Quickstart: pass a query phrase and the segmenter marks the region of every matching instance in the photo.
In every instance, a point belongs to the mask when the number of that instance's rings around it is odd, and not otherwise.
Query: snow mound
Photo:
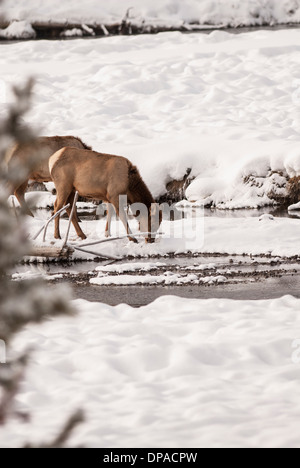
[[[61,33],[61,37],[67,37],[65,38],[72,37],[81,37],[83,36],[83,32],[82,29],[76,28],[72,28],[74,29],[69,29]]]
[[[290,211],[299,211],[300,209],[300,202],[296,204],[294,204],[289,206],[288,209]]]
[[[5,29],[0,30],[0,38],[13,39],[32,39],[36,37],[36,33],[33,28],[31,24],[26,21],[14,21]]]
[[[34,192],[30,192],[25,194],[25,200],[29,207],[33,208],[34,209],[49,209],[53,208],[56,197],[49,192],[45,192],[35,191]],[[19,203],[15,197],[11,196],[9,200],[10,205],[12,206],[13,202],[12,200],[14,200],[15,206],[20,207]]]

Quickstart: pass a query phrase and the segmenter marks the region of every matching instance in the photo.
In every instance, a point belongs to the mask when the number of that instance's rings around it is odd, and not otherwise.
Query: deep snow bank
[[[189,200],[225,208],[260,207],[286,196],[287,178],[300,175],[299,50],[300,30],[274,32],[263,31],[235,36],[222,32],[215,32],[207,36],[202,35],[171,33],[148,36],[60,42],[41,41],[28,44],[13,44],[2,46],[0,55],[1,79],[7,85],[33,73],[38,75],[34,107],[27,120],[41,128],[45,135],[66,134],[79,135],[97,150],[126,156],[137,165],[156,198],[166,193],[166,184],[173,179],[181,179],[190,168],[194,181],[186,192]],[[0,116],[5,110],[5,106],[0,107]]]
[[[19,352],[30,346],[34,351],[21,391],[17,398],[19,412],[33,412],[33,418],[29,426],[15,420],[0,430],[1,447],[19,447],[26,441],[38,443],[52,438],[55,431],[62,426],[66,413],[81,407],[87,412],[87,421],[79,427],[70,442],[72,446],[107,447],[205,447],[298,447],[300,438],[299,359],[300,318],[299,311],[300,301],[290,297],[270,301],[188,300],[176,297],[163,297],[141,310],[122,305],[113,308],[102,304],[93,304],[80,300],[73,303],[80,312],[76,318],[59,318],[38,326],[30,326],[15,340],[14,349]]]
[[[300,0],[230,0],[113,0],[87,0],[83,3],[78,0],[74,0],[67,2],[61,2],[61,0],[18,0],[5,0],[3,8],[8,19],[14,20],[41,21],[54,20],[60,22],[68,21],[73,22],[104,23],[108,24],[122,19],[125,15],[127,9],[133,7],[131,14],[135,21],[140,23],[144,20],[149,23],[169,25],[175,25],[181,22],[232,26],[269,24],[293,22],[300,22]]]

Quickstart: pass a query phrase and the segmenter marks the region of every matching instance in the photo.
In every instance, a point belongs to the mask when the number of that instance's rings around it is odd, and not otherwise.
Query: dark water
[[[165,29],[159,30],[149,33],[141,31],[142,32],[133,32],[132,36],[178,31],[184,34],[209,34],[215,31],[223,31],[228,33],[237,35],[240,34],[265,30],[274,31],[296,29],[300,29],[300,24],[284,24],[280,25],[273,25],[255,26],[227,27],[209,26],[191,25],[191,30],[186,30],[180,26],[178,29],[174,28],[169,30]],[[35,28],[38,36],[34,39],[29,39],[29,41],[48,40],[71,41],[79,39],[99,39],[107,37],[103,35],[102,27],[94,28],[96,35],[94,36],[72,37],[61,37],[60,34],[65,30],[71,28],[64,25],[56,26],[49,24],[50,25]],[[24,42],[24,40],[12,40],[0,39],[0,45],[13,43]],[[118,36],[123,35],[119,33],[117,28],[116,32],[111,32],[109,37]],[[71,26],[74,27],[81,28],[80,24]]]
[[[253,300],[272,299],[279,298],[285,295],[292,295],[300,299],[300,275],[277,278],[273,278],[255,283],[230,284],[210,286],[204,286],[200,285],[194,286],[168,287],[153,286],[145,287],[102,287],[90,285],[77,285],[73,289],[74,297],[77,298],[85,299],[91,302],[101,302],[113,306],[125,303],[134,307],[139,307],[150,304],[156,299],[162,296],[170,295],[192,299],[204,299],[221,298],[237,300]]]
[[[270,206],[259,209],[247,209],[225,210],[205,208],[205,209],[194,207],[186,208],[187,212],[195,215],[201,217],[204,215],[206,217],[229,218],[240,218],[259,217],[265,214],[269,214],[275,217],[286,218],[300,219],[300,211],[288,211],[287,208],[279,207]],[[81,220],[97,220],[102,219],[106,216],[102,215],[96,205],[94,209],[82,210],[78,210],[79,215]],[[50,211],[43,209],[33,210],[32,211],[36,217],[45,220],[49,219]],[[182,219],[183,215],[183,210],[175,206],[173,219]],[[163,219],[169,219],[169,212],[167,209],[163,214]],[[67,215],[65,213],[61,218],[67,219]]]
[[[162,296],[171,295],[187,298],[203,299],[220,298],[239,300],[250,300],[271,299],[281,297],[285,295],[292,295],[300,299],[300,264],[295,260],[286,262],[278,260],[272,261],[266,258],[255,258],[239,256],[233,257],[214,256],[216,257],[205,257],[191,258],[185,257],[160,259],[166,266],[154,274],[163,274],[165,270],[181,273],[186,271],[186,267],[192,268],[204,264],[214,264],[217,269],[203,273],[204,276],[222,274],[228,278],[228,282],[223,284],[204,285],[162,286],[96,286],[89,283],[90,278],[97,275],[95,269],[100,263],[88,262],[71,264],[29,265],[20,265],[17,269],[19,273],[32,272],[31,273],[52,275],[63,274],[63,278],[56,282],[67,284],[72,288],[74,298],[84,299],[93,302],[100,302],[113,306],[123,303],[136,307],[147,305]],[[157,261],[152,259],[141,259],[142,264]],[[132,261],[124,260],[119,263],[135,263],[140,261]],[[228,271],[232,272],[229,276]]]

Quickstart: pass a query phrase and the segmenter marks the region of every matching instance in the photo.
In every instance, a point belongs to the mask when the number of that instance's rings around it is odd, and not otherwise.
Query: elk
[[[49,160],[50,156],[63,147],[71,146],[80,149],[91,150],[91,148],[82,142],[81,138],[70,136],[54,136],[50,137],[41,137],[31,142],[18,144],[9,150],[6,159],[7,164],[9,168],[14,170],[17,176],[15,182],[9,186],[9,190],[10,194],[14,194],[20,203],[23,213],[33,217],[32,213],[25,201],[25,194],[29,180],[40,182],[48,182],[52,181],[49,169]],[[27,172],[20,174],[20,170],[24,170],[24,167],[29,168]]]
[[[155,242],[156,233],[162,221],[162,214],[155,203],[154,199],[136,167],[124,157],[67,147],[58,151],[49,158],[49,168],[51,177],[56,187],[57,195],[54,214],[64,206],[73,201],[76,191],[81,196],[102,201],[113,206],[117,214],[124,225],[130,240],[137,243],[131,232],[125,211],[125,198],[129,205],[137,204],[141,205],[140,228],[145,234],[146,243]],[[87,238],[81,229],[75,217],[72,221],[77,234],[82,240]],[[60,240],[59,217],[55,221],[55,238]],[[106,232],[108,234],[112,208],[108,216]],[[70,208],[68,213],[70,217]]]

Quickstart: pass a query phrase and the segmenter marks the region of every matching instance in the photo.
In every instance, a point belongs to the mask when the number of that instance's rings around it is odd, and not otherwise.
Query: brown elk
[[[123,157],[72,148],[63,148],[50,157],[49,164],[50,173],[57,190],[57,198],[55,204],[55,213],[68,203],[73,202],[76,191],[83,197],[100,200],[113,206],[116,212],[126,229],[129,239],[136,242],[132,236],[125,211],[124,196],[129,205],[140,204],[141,208],[140,212],[140,230],[148,233],[145,237],[146,242],[155,242],[155,234],[158,230],[162,220],[162,213],[158,209],[150,192],[143,180],[137,168],[127,159]],[[86,238],[75,217],[72,221],[78,236],[85,240]],[[55,221],[55,238],[60,238],[59,217]]]
[[[7,153],[6,160],[9,168],[14,169],[18,174],[17,181],[9,187],[10,194],[14,194],[18,200],[22,208],[24,213],[33,216],[31,211],[25,201],[25,194],[29,180],[40,182],[48,182],[52,181],[49,169],[49,159],[55,152],[64,147],[70,146],[82,149],[91,150],[91,148],[83,143],[80,138],[69,136],[54,136],[52,137],[41,137],[29,143],[17,144]],[[29,167],[28,172],[19,177],[20,169],[24,170],[24,167]]]

